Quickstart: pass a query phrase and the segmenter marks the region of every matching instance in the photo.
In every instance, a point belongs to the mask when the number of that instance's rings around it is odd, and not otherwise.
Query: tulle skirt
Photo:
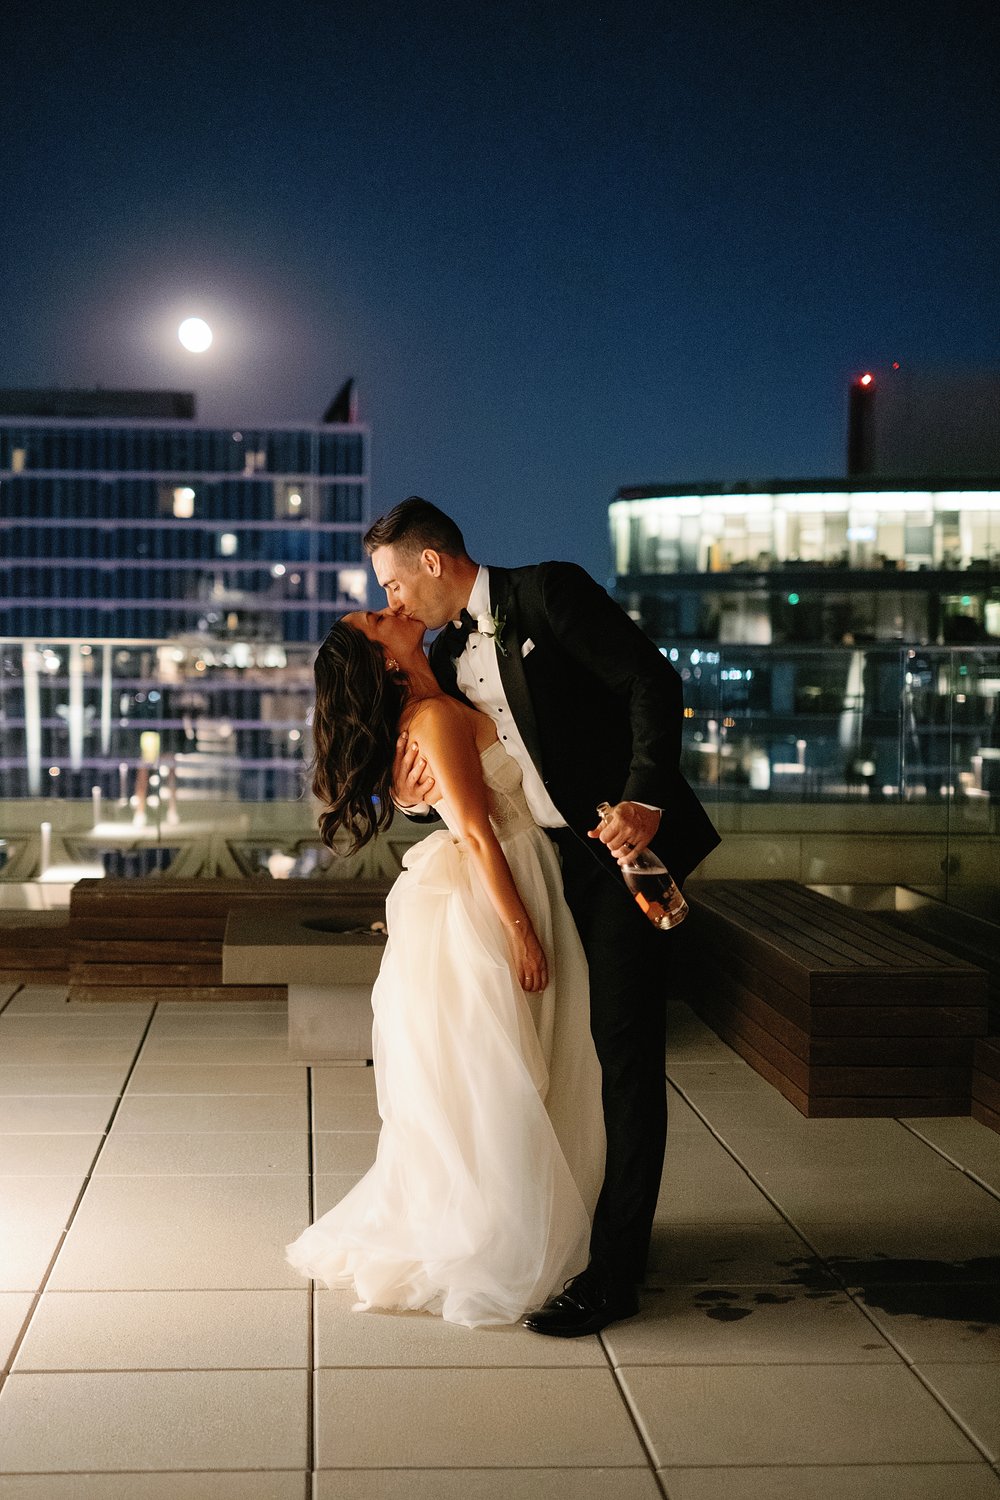
[[[549,839],[533,826],[504,842],[504,851],[549,960],[550,983],[541,995],[525,995],[512,972],[505,935],[465,849],[449,832],[434,832],[409,852],[387,902],[388,943],[373,995],[373,1053],[381,1127],[375,1164],[352,1190],[287,1248],[289,1263],[331,1287],[354,1287],[360,1308],[425,1309],[465,1326],[514,1322],[587,1264],[591,1217],[603,1178],[604,1138],[599,1067],[590,1034],[587,968],[581,944],[563,896],[558,858]]]

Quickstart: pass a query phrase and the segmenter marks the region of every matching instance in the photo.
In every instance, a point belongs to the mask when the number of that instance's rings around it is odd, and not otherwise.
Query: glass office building
[[[311,642],[321,638],[332,616],[365,602],[366,573],[361,541],[368,519],[368,429],[350,422],[244,428],[207,427],[192,419],[4,415],[0,415],[0,636],[153,638],[164,640],[191,634],[229,641]],[[123,392],[106,394],[106,409],[120,411]]]
[[[961,644],[1000,640],[1000,480],[876,481],[868,479],[774,483],[767,486],[636,488],[620,489],[610,509],[618,595],[654,638],[740,644],[844,644],[886,642]]]
[[[997,909],[997,816],[1000,811],[1000,480],[898,481],[865,478],[733,486],[622,488],[609,508],[617,597],[675,665],[685,685],[684,771],[711,804],[726,835],[754,827],[755,804],[771,828],[782,805],[810,804],[808,826],[823,827],[819,807],[839,806],[840,831],[884,830],[913,840],[906,881],[982,915]],[[817,854],[813,879],[859,880],[848,839],[840,863],[827,867]]]
[[[196,422],[193,396],[168,392],[5,392],[0,401],[0,798],[146,798],[161,782],[175,796],[264,801],[300,795],[315,646],[338,615],[366,604],[367,570],[361,539],[368,524],[368,429],[350,417],[346,401],[321,423],[221,428]]]

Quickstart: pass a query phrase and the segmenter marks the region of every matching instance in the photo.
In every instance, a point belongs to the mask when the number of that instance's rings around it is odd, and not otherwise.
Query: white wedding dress
[[[289,1264],[331,1287],[355,1287],[359,1308],[424,1309],[465,1326],[514,1322],[587,1265],[590,1223],[603,1177],[605,1144],[599,1067],[590,1033],[588,975],[581,943],[564,898],[558,857],[550,839],[534,824],[523,797],[520,769],[497,741],[481,755],[492,822],[548,960],[549,984],[541,994],[526,995],[512,970],[504,929],[460,840],[451,831],[436,831],[410,850],[387,900],[388,943],[373,994],[373,1053],[381,1128],[375,1164],[355,1187],[287,1248]],[[451,829],[456,821],[443,800],[435,808]]]

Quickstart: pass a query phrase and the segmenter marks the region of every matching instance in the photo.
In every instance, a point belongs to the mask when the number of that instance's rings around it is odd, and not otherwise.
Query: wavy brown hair
[[[312,791],[325,806],[318,822],[323,843],[332,848],[336,834],[344,828],[353,840],[347,853],[355,853],[391,822],[393,807],[389,791],[401,710],[405,701],[405,673],[387,670],[383,648],[343,620],[334,624],[318,651],[314,666],[316,693],[313,726]]]

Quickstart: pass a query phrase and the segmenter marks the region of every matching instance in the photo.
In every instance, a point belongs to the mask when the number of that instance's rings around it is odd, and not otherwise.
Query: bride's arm
[[[421,707],[411,724],[410,733],[418,742],[439,791],[453,811],[458,826],[455,830],[466,846],[489,897],[506,930],[520,984],[527,992],[545,989],[548,977],[545,957],[502,850],[489,821],[487,793],[483,779],[480,758],[470,724],[462,710],[445,699],[434,698]]]

